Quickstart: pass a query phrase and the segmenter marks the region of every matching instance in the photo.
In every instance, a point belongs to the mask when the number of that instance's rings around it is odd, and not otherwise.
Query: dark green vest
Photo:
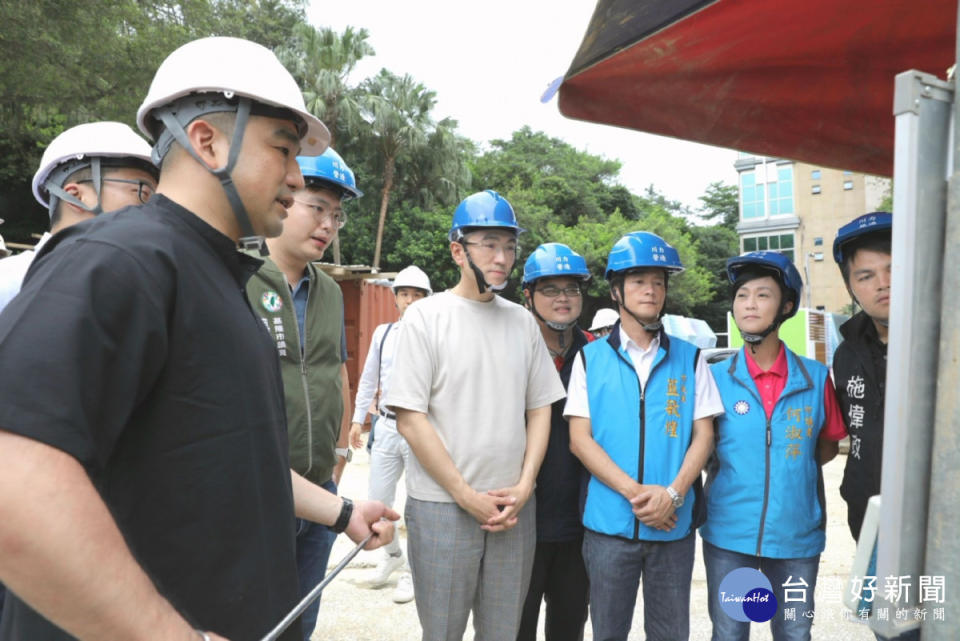
[[[330,480],[336,461],[335,449],[339,434],[343,409],[341,377],[341,337],[343,317],[342,293],[335,281],[313,265],[307,265],[310,281],[305,319],[305,355],[301,357],[299,331],[291,291],[283,274],[273,261],[266,257],[263,267],[246,283],[247,295],[254,312],[261,318],[277,346],[284,387],[292,469],[318,484]]]

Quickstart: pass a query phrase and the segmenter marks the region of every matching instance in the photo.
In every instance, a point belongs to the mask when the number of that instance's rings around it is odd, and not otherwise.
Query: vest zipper
[[[290,295],[290,307],[294,312],[294,326],[297,339],[297,348],[300,354],[300,374],[305,403],[307,418],[307,444],[308,462],[307,467],[302,474],[304,475],[312,469],[312,456],[313,452],[312,441],[312,425],[311,406],[305,361],[307,342],[307,316],[312,286],[308,285],[307,300],[304,325],[302,348],[301,347],[299,324],[297,320],[292,291],[286,281],[286,277],[282,275],[282,280]]]
[[[637,379],[640,392],[640,412],[639,416],[640,424],[639,452],[638,467],[638,483],[643,483],[644,460],[645,438],[645,398],[644,389],[638,377]],[[640,522],[635,515],[634,539],[639,541],[639,528]]]
[[[772,439],[771,417],[766,417],[766,438],[765,461],[765,472],[764,493],[760,521],[760,525],[757,543],[756,556],[761,556],[762,541],[765,524],[765,517],[768,507],[770,472],[770,467],[771,463],[770,458]]]

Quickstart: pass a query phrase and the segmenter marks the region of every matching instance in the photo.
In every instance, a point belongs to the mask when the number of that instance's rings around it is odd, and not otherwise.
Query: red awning
[[[559,107],[567,117],[629,128],[734,149],[878,175],[892,175],[894,134],[893,87],[895,74],[913,68],[944,78],[956,55],[957,0],[719,0],[715,2],[684,0],[600,0],[580,49],[560,88]]]

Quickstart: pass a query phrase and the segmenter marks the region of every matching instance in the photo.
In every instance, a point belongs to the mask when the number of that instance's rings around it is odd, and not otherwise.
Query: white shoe
[[[399,578],[392,599],[396,603],[406,603],[414,599],[414,590],[412,582],[412,578],[409,572],[404,572]]]
[[[395,556],[385,553],[380,562],[373,571],[370,577],[369,582],[373,588],[382,587],[387,584],[392,573],[404,565],[405,561],[402,552]]]

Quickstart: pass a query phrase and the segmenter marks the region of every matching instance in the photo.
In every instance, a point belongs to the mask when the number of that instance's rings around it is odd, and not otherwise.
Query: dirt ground
[[[394,573],[391,584],[380,590],[368,589],[365,578],[378,559],[380,552],[361,552],[330,585],[323,596],[317,628],[312,638],[316,641],[417,641],[422,637],[414,602],[398,605],[390,600],[398,574]],[[856,548],[846,525],[846,506],[838,493],[846,456],[840,455],[825,467],[825,482],[828,507],[827,546],[822,556],[816,593],[816,615],[812,637],[818,641],[871,641],[875,638],[864,625],[847,619],[840,598],[842,581],[846,578]],[[691,641],[710,641],[711,626],[707,610],[706,578],[698,541],[691,591]],[[357,451],[341,482],[342,495],[359,498],[367,496],[368,459],[365,451]],[[642,626],[643,601],[639,597],[629,640],[641,641],[644,637]],[[353,545],[346,537],[340,536],[331,555],[331,567],[346,555]],[[751,638],[756,641],[771,640],[768,624],[753,624]],[[583,638],[593,640],[589,620]],[[464,639],[473,640],[472,626],[468,625]],[[542,614],[538,639],[544,639]]]

